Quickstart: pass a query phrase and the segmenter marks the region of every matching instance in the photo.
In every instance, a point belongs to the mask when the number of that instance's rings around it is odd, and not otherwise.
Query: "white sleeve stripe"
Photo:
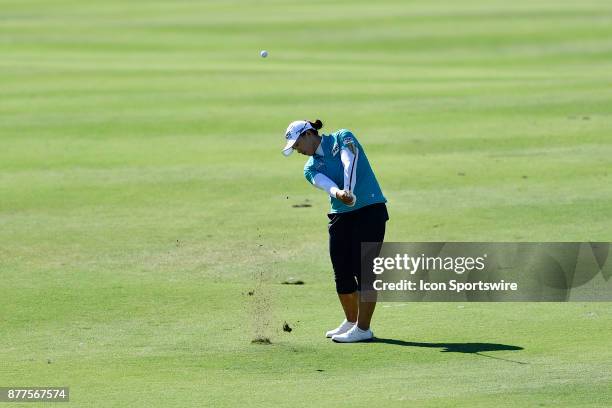
[[[356,183],[356,172],[358,156],[359,152],[358,149],[356,149],[354,157],[352,161],[352,162],[349,181],[349,191],[351,191],[352,192]]]
[[[344,171],[344,189],[348,191],[353,191],[356,184],[357,158],[358,160],[358,149],[343,148],[341,151],[341,160],[343,165]]]

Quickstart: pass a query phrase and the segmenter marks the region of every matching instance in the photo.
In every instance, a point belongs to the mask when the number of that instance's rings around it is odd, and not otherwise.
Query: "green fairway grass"
[[[0,386],[69,386],[71,407],[407,406],[432,407],[603,407],[612,405],[612,303],[380,303],[371,326],[379,341],[368,344],[334,344],[323,336],[343,319],[335,291],[327,243],[328,198],[303,179],[304,156],[281,157],[286,125],[295,119],[322,119],[325,133],[348,127],[363,145],[389,204],[386,241],[612,241],[612,3],[605,1],[313,1],[0,1]],[[271,339],[270,346],[250,343],[259,336]],[[305,285],[282,285],[289,278],[304,280]]]

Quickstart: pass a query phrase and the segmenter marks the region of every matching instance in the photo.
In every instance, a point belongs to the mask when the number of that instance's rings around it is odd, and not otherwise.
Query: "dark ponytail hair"
[[[318,130],[322,128],[323,126],[323,124],[321,120],[320,119],[316,119],[314,122],[310,121],[308,121],[313,128],[315,129],[314,131],[318,136]]]

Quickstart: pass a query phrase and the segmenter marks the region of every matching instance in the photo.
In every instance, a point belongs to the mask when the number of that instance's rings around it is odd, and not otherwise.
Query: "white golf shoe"
[[[342,334],[332,336],[332,340],[335,342],[346,343],[360,342],[365,341],[369,341],[373,339],[373,333],[370,329],[366,330],[362,330],[355,324],[350,330]]]
[[[349,322],[349,321],[345,319],[340,326],[335,329],[326,332],[326,336],[327,338],[331,338],[335,335],[341,334],[345,333],[355,326],[355,322]]]

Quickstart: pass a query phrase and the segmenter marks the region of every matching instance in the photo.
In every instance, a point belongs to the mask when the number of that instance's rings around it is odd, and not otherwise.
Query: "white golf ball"
[[[266,50],[262,50],[260,53],[260,54],[262,58],[266,58],[268,56],[268,52]]]

